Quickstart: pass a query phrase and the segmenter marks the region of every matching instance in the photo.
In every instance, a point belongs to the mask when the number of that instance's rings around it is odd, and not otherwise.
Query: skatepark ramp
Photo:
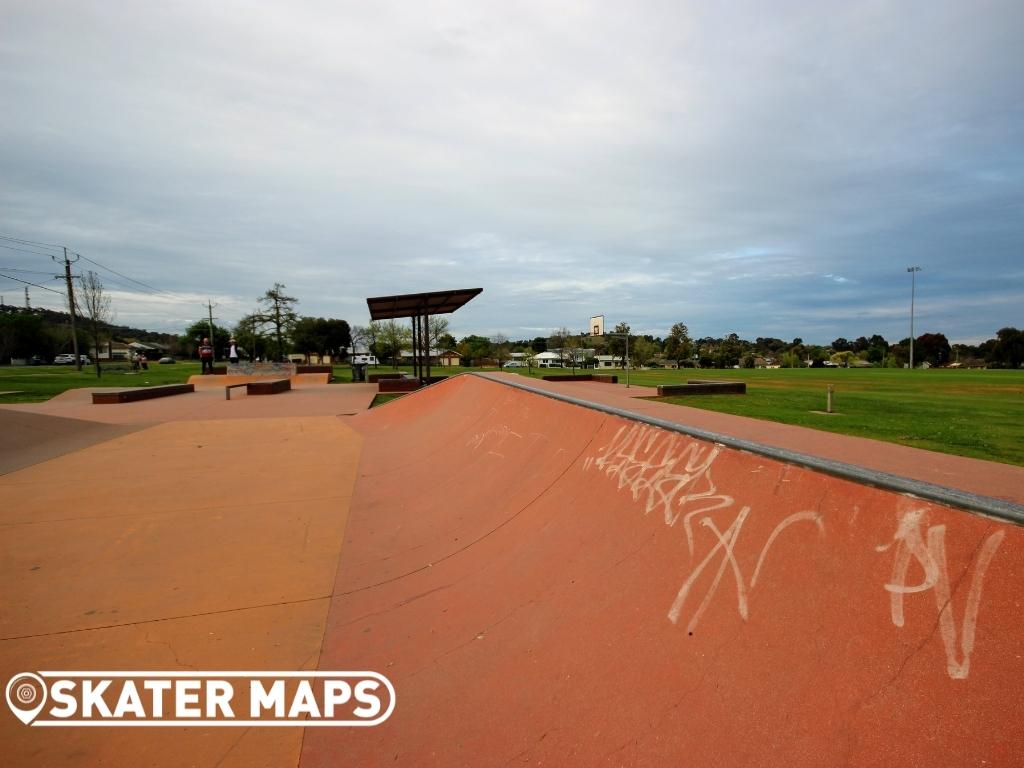
[[[365,439],[318,667],[378,670],[395,685],[397,706],[389,721],[375,728],[306,729],[301,765],[612,765],[770,766],[1011,765],[1024,753],[1017,703],[1024,692],[1023,580],[1024,540],[1019,506],[705,435],[696,436],[608,409],[586,407],[479,376],[462,375],[347,420]]]

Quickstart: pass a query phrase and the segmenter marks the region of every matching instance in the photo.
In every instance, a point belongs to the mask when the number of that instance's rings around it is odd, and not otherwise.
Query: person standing
[[[199,348],[199,355],[201,363],[201,373],[204,375],[209,374],[213,374],[214,350],[208,338],[203,338],[202,343]]]
[[[229,362],[233,365],[237,365],[239,362],[239,356],[235,338],[230,338],[229,358]]]

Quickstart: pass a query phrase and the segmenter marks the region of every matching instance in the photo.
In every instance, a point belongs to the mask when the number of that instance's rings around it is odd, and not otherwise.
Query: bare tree
[[[573,334],[568,334],[565,338],[564,343],[574,376],[576,367],[582,363],[582,341],[580,337]]]
[[[259,300],[261,307],[260,319],[273,327],[277,349],[277,361],[283,360],[284,354],[285,338],[292,328],[297,320],[297,315],[293,307],[298,302],[297,298],[288,296],[284,293],[285,285],[276,282]]]
[[[497,333],[491,337],[490,341],[492,345],[493,353],[499,368],[503,367],[504,363],[509,357],[509,350],[508,339],[503,333]]]
[[[564,367],[566,359],[566,355],[568,344],[568,340],[572,335],[567,327],[563,326],[554,330],[548,340],[548,348],[550,352],[558,349],[560,365]]]
[[[429,316],[428,321],[427,346],[426,354],[429,356],[435,351],[439,353],[446,351],[441,349],[442,344],[441,339],[449,334],[449,321],[446,317],[438,316]]]
[[[106,327],[112,319],[111,300],[105,291],[98,274],[90,270],[86,272],[82,279],[79,292],[84,309],[88,331],[94,347],[96,374],[99,378],[102,372],[99,361],[100,346]]]

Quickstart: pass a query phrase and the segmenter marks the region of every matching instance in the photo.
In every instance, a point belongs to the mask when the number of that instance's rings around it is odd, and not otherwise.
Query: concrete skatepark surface
[[[387,675],[397,690],[397,709],[376,728],[255,728],[29,729],[3,712],[0,736],[10,765],[140,764],[159,765],[936,765],[1019,765],[1024,739],[1015,710],[1024,688],[1021,567],[1024,539],[1020,526],[855,483],[509,387],[482,376],[459,376],[368,412],[374,385],[313,385],[276,396],[225,401],[219,388],[158,400],[93,408],[84,390],[39,405],[0,408],[0,425],[8,412],[132,428],[0,476],[3,540],[0,675],[35,669],[371,669]],[[930,482],[996,489],[1000,499],[1024,502],[1021,469],[855,440],[848,453],[900,463]],[[652,408],[623,386],[558,384],[579,397]],[[802,449],[843,452],[844,437],[783,429],[783,440],[800,439]],[[726,419],[713,422],[718,431],[777,428]]]

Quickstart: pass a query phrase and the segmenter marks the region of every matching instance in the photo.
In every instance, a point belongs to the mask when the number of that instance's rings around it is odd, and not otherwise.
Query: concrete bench
[[[703,380],[690,380],[686,384],[670,385],[658,385],[658,396],[725,394],[746,394],[746,382],[711,381]]]
[[[412,392],[420,388],[421,384],[417,379],[403,379],[405,378],[395,379],[389,378],[387,379],[382,379],[378,381],[378,391],[381,393]]]
[[[243,383],[230,384],[225,386],[225,399],[230,401],[231,397],[231,390],[235,388],[242,387],[247,387],[247,383],[243,382]]]
[[[194,392],[195,388],[193,384],[173,384],[110,392],[92,393],[92,404],[113,404],[138,401],[186,393]]]
[[[544,375],[542,379],[546,381],[559,382],[584,381],[592,381],[602,383],[618,384],[618,376],[607,374],[583,374],[579,375],[563,374]]]
[[[247,395],[272,395],[291,390],[291,383],[290,379],[281,379],[277,380],[248,382],[246,386]]]
[[[368,375],[367,379],[368,383],[378,383],[383,380],[399,380],[404,378],[403,374],[399,373],[376,373]]]

